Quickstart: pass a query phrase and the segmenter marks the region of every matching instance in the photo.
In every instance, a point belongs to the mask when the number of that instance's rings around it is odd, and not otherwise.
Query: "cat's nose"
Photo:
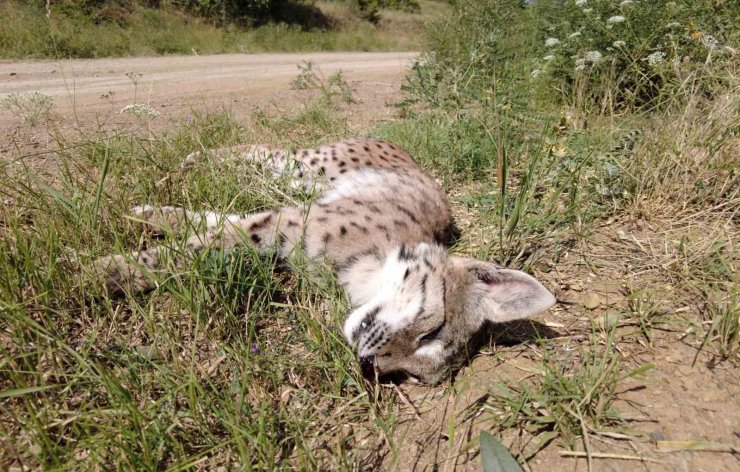
[[[362,374],[365,379],[371,380],[375,380],[375,357],[376,356],[372,355],[360,357],[360,366]]]

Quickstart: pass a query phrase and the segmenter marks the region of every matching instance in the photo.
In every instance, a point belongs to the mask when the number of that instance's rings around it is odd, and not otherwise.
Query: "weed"
[[[291,88],[295,90],[304,90],[319,88],[319,83],[316,82],[318,78],[313,70],[313,62],[305,62],[297,66],[299,70],[299,74],[295,77],[291,83]]]
[[[327,79],[321,74],[320,70],[314,68],[313,62],[305,62],[298,65],[299,73],[292,81],[291,86],[294,90],[314,90],[319,91],[326,105],[332,105],[337,97],[343,103],[348,105],[356,103],[353,94],[354,93],[350,86],[346,81],[341,71],[336,72]]]
[[[484,409],[490,412],[494,430],[505,431],[511,428],[525,431],[535,439],[523,454],[525,459],[534,455],[555,438],[559,438],[569,447],[575,447],[577,441],[588,441],[589,433],[607,427],[622,426],[626,423],[614,406],[619,384],[627,378],[641,376],[651,369],[651,365],[627,371],[622,365],[622,359],[616,348],[617,341],[615,331],[611,329],[602,348],[596,347],[600,344],[593,338],[588,347],[574,351],[558,349],[546,343],[540,345],[542,357],[540,366],[535,368],[538,374],[535,380],[514,386],[510,383],[494,383]]]
[[[707,304],[706,310],[709,326],[699,351],[708,344],[715,346],[720,361],[737,358],[740,353],[740,295],[736,291],[726,294],[717,291]]]
[[[36,91],[20,93],[13,92],[0,99],[0,105],[15,115],[28,125],[34,127],[43,119],[47,121],[51,119],[54,106],[53,99],[49,96]]]
[[[638,290],[631,293],[626,297],[628,305],[628,309],[626,313],[626,317],[630,322],[635,324],[641,334],[650,345],[651,341],[651,333],[656,326],[667,323],[667,317],[659,303],[654,300],[649,292],[645,290]]]

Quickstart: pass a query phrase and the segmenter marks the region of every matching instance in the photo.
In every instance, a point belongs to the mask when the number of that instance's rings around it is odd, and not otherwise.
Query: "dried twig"
[[[620,454],[604,453],[592,452],[589,454],[581,451],[559,451],[559,454],[564,457],[588,458],[589,456],[593,459],[605,459],[628,460],[634,460],[646,462],[662,463],[663,461],[648,458],[640,456],[624,455]]]
[[[656,443],[658,452],[700,451],[707,452],[740,453],[740,445],[726,444],[707,441],[687,440],[680,441],[670,440],[661,440]]]

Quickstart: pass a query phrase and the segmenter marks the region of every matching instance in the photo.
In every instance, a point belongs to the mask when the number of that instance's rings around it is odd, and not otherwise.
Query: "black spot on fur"
[[[369,234],[369,230],[364,226],[362,226],[357,223],[353,221],[351,221],[350,224],[350,226],[354,227],[361,231],[365,234]]]
[[[311,159],[309,163],[311,166],[315,166],[318,162],[318,159],[316,158],[312,158],[314,159]]]
[[[359,336],[363,328],[363,325],[373,327],[375,322],[375,320],[381,309],[380,305],[369,311],[365,316],[362,321],[355,329],[352,334],[352,338],[355,339]]]
[[[433,236],[435,241],[436,242],[446,247],[449,247],[455,244],[459,239],[461,235],[461,231],[454,222],[450,222],[444,230],[440,231],[435,231]]]
[[[446,308],[447,302],[447,285],[446,278],[442,277],[442,291],[443,307],[445,324],[447,321],[447,312]]]
[[[403,278],[404,282],[409,276],[411,272],[410,268],[407,268],[404,274]]]
[[[287,236],[283,233],[279,233],[278,236],[278,246],[280,250],[283,250],[287,242]]]
[[[318,175],[325,175],[326,171],[325,167],[323,166],[322,166],[319,168]]]
[[[338,167],[341,168],[346,166],[346,162],[344,161],[342,161],[338,163]]]
[[[352,162],[357,163],[359,162],[359,158],[355,157],[352,157],[351,160]]]
[[[364,147],[363,145],[363,148],[365,152],[369,152],[370,150],[369,146],[365,145]]]
[[[378,248],[374,246],[373,248],[366,250],[362,251],[351,256],[346,259],[341,263],[336,266],[337,272],[341,272],[350,268],[360,260],[366,257],[373,257],[377,259],[379,258],[378,253]]]
[[[407,261],[414,260],[413,255],[413,253],[409,251],[405,244],[401,244],[398,255],[398,260],[401,261]]]
[[[379,224],[375,226],[378,229],[383,233],[386,238],[386,240],[390,242],[391,240],[391,235],[389,231],[388,227],[382,224]]]
[[[404,221],[403,221],[395,219],[393,220],[394,226],[399,227],[407,228],[408,226],[408,224]]]
[[[298,226],[298,223],[296,221],[290,220],[287,222],[287,226],[290,227],[294,227]]]
[[[347,228],[345,226],[341,226],[340,228],[340,232],[341,236],[345,236],[347,233]]]
[[[272,214],[268,214],[261,220],[254,222],[248,227],[248,231],[257,231],[267,225],[272,219]]]
[[[341,174],[345,174],[347,171],[347,169],[342,169],[338,172]]]
[[[323,235],[322,240],[325,244],[328,244],[330,241],[332,237],[330,233],[329,234],[328,232]]]
[[[260,244],[261,240],[260,236],[256,234],[252,234],[251,236],[251,240],[256,244]]]

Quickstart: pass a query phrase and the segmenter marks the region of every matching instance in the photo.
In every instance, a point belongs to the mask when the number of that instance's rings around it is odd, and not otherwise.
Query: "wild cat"
[[[133,215],[155,228],[194,230],[182,248],[157,246],[125,256],[115,255],[99,259],[94,268],[110,290],[154,288],[154,274],[164,268],[166,260],[189,251],[213,250],[227,252],[243,245],[252,245],[265,253],[273,251],[289,264],[299,251],[312,262],[326,264],[334,270],[353,307],[344,324],[344,336],[357,352],[363,375],[369,378],[399,373],[433,385],[459,367],[469,353],[469,343],[487,322],[500,323],[529,317],[550,308],[556,300],[542,284],[524,272],[503,268],[493,263],[448,254],[447,250],[455,238],[455,226],[445,196],[436,181],[421,169],[409,155],[394,144],[381,139],[353,139],[294,152],[263,145],[243,145],[189,155],[185,164],[208,157],[218,164],[232,159],[258,162],[280,175],[288,174],[294,184],[321,189],[318,199],[301,206],[280,208],[246,215],[196,212],[174,207],[137,206]]]

